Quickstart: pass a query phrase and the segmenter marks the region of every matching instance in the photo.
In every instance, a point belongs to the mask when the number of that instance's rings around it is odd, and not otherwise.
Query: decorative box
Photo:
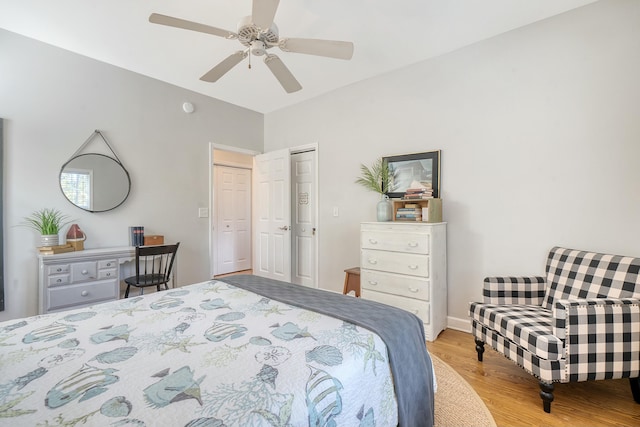
[[[147,246],[156,245],[160,245],[164,244],[164,236],[162,235],[145,235],[144,238],[144,245]]]

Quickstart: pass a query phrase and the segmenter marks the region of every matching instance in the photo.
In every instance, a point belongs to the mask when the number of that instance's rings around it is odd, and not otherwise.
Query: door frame
[[[209,141],[208,148],[209,149],[208,156],[209,161],[208,174],[209,201],[208,202],[208,236],[209,258],[209,276],[211,280],[214,276],[214,265],[216,253],[216,248],[214,242],[214,237],[215,213],[214,208],[215,204],[214,167],[214,150],[219,150],[239,153],[254,156],[261,153],[256,151],[210,142]],[[253,226],[253,219],[252,221],[252,228]]]
[[[264,153],[227,145],[209,142],[208,147],[208,157],[209,161],[208,176],[209,195],[208,212],[208,235],[209,257],[209,264],[210,278],[213,278],[214,272],[214,260],[216,255],[214,241],[214,214],[215,198],[213,181],[214,177],[214,150],[230,151],[253,156]],[[319,289],[319,252],[321,233],[319,209],[320,192],[319,183],[319,143],[312,143],[288,148],[290,153],[315,150],[315,204],[316,226],[317,231],[315,242],[315,267],[314,279],[315,287]],[[252,214],[252,231],[255,226]],[[252,236],[252,245],[255,243]],[[255,189],[252,188],[252,195]],[[252,202],[252,212],[254,208]]]

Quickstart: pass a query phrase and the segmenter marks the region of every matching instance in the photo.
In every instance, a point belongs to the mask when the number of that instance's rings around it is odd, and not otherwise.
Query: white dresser
[[[446,227],[446,223],[394,222],[367,222],[361,224],[361,294],[363,298],[394,306],[416,314],[424,323],[426,339],[430,341],[435,340],[439,333],[446,328],[447,320]]]
[[[135,247],[118,247],[112,248],[93,249],[50,255],[39,255],[39,313],[44,313],[67,310],[90,305],[101,302],[118,299],[120,292],[120,280],[124,280],[123,266],[127,263],[132,266],[135,256]]]

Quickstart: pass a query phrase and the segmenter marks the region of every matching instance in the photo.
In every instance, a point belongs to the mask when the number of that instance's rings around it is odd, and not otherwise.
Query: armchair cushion
[[[544,307],[551,310],[556,299],[596,298],[640,298],[640,259],[626,256],[613,255],[555,247],[548,254],[546,269],[548,286],[543,303]]]
[[[543,359],[552,361],[562,359],[564,355],[564,344],[562,340],[552,334],[553,329],[551,311],[539,306],[529,305],[498,305],[482,303],[470,303],[470,315],[473,320],[491,330],[496,332],[510,341]]]

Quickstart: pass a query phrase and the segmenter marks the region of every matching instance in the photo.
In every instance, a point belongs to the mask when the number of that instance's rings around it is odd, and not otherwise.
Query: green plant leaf
[[[387,192],[389,184],[392,178],[392,175],[387,163],[382,158],[378,158],[370,168],[363,164],[360,165],[361,177],[356,180],[355,183],[359,184],[370,190],[384,195]]]
[[[29,216],[24,218],[24,221],[21,225],[34,229],[43,235],[49,235],[58,234],[62,227],[70,222],[67,220],[68,216],[55,209],[44,208],[34,212]]]

